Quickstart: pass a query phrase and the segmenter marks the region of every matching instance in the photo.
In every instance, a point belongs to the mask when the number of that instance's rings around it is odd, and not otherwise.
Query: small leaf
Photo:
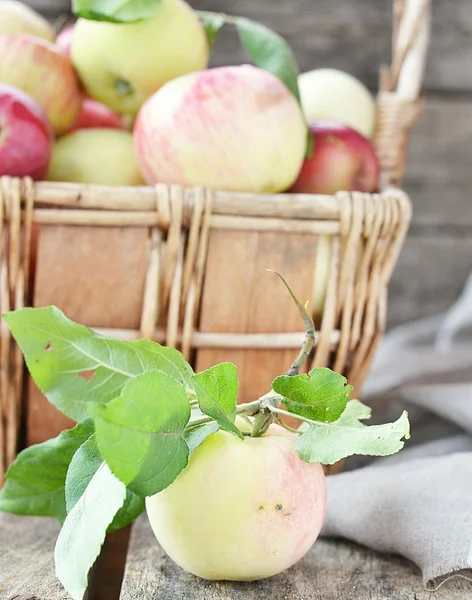
[[[161,4],[162,0],[72,0],[72,8],[73,12],[76,16],[92,20],[107,21],[118,23],[132,22],[150,18],[155,15]]]
[[[219,32],[225,23],[225,15],[220,13],[216,13],[207,11],[196,11],[204,28],[207,39],[208,44],[210,51],[213,49],[217,36]]]
[[[236,28],[241,43],[257,66],[270,72],[280,79],[300,102],[300,94],[298,84],[299,69],[292,51],[288,44],[281,36],[264,25],[246,18],[237,17],[236,22]]]
[[[194,452],[205,440],[209,436],[219,430],[219,426],[217,422],[214,421],[209,423],[197,426],[191,427],[185,430],[184,435],[187,444],[189,448],[190,453]]]
[[[103,460],[98,450],[96,440],[96,436],[92,435],[77,451],[73,457],[68,470],[66,479],[65,492],[67,512],[71,512],[84,493],[92,478],[98,470],[103,465]],[[133,522],[143,511],[145,507],[145,502],[143,498],[134,494],[131,490],[127,490],[125,502],[116,515],[108,529],[109,532],[117,530],[122,528]]]
[[[51,306],[43,308],[26,308],[5,314],[4,317],[23,353],[29,370],[36,384],[54,406],[74,420],[81,421],[87,416],[86,402],[106,403],[117,397],[124,386],[130,379],[148,371],[163,371],[188,388],[193,384],[193,371],[180,352],[170,347],[164,347],[149,340],[141,340],[126,342],[100,336],[87,327],[77,324],[70,320],[57,308]]]
[[[368,419],[369,410],[359,402],[351,401],[348,405],[346,412],[336,423],[312,423],[305,432],[298,437],[295,446],[301,458],[307,462],[329,465],[355,454],[360,455],[383,456],[394,454],[404,447],[403,438],[409,439],[409,424],[406,410],[398,420],[392,423],[371,426],[367,426],[359,422],[359,419]]]
[[[93,423],[90,418],[72,429],[64,431],[57,437],[23,450],[7,471],[5,484],[0,492],[0,510],[22,515],[55,517],[62,522],[66,518],[65,484],[68,466],[77,449],[93,434]]]
[[[56,574],[64,587],[74,600],[82,600],[88,583],[88,572],[93,565],[100,552],[101,547],[105,539],[107,529],[125,500],[126,486],[114,476],[106,464],[102,464],[90,481],[84,493],[67,517],[56,542],[55,555]]]
[[[327,368],[315,368],[307,374],[292,376],[280,376],[273,381],[273,390],[284,397],[283,403],[290,412],[315,421],[330,422],[336,421],[341,415],[345,409],[349,399],[349,395],[353,388],[346,384],[346,378],[339,374]]]
[[[235,365],[231,363],[222,363],[212,367],[207,370],[197,374],[195,377],[196,383],[195,390],[201,411],[214,419],[222,429],[234,434],[242,439],[245,437],[234,424],[236,413],[236,409],[238,389],[238,383],[237,370]]]
[[[119,397],[107,405],[89,404],[89,410],[94,420],[97,440],[100,453],[115,475],[139,496],[149,496],[157,493],[172,483],[187,463],[189,451],[183,434],[190,417],[190,404],[184,388],[167,374],[156,371],[143,374],[129,381]]]

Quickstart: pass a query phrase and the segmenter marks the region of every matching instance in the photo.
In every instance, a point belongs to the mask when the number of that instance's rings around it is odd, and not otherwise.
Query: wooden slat
[[[155,540],[145,515],[139,519],[133,527],[120,600],[230,600],[431,600],[432,595],[425,591],[419,571],[414,565],[400,558],[380,555],[350,543],[319,540],[302,560],[291,569],[273,578],[251,583],[208,582],[185,573],[168,558]],[[441,589],[440,597],[444,600],[464,600],[470,596],[470,584],[459,580],[453,580]]]
[[[25,598],[35,597],[39,600],[65,600],[71,598],[65,592],[55,575],[53,552],[55,543],[60,527],[57,521],[47,518],[29,518],[0,513],[0,599],[7,600],[18,597]]]
[[[268,268],[276,270],[286,276],[291,287],[303,302],[311,298],[313,278],[305,275],[315,263],[316,236],[307,234],[211,231],[200,319],[200,332],[255,333],[303,331],[303,323],[295,304],[275,274],[266,272]],[[240,383],[239,398],[241,402],[252,400],[270,390],[273,379],[287,370],[297,354],[296,350],[271,349],[267,350],[201,349],[197,351],[196,368],[200,371],[220,362],[229,361],[234,362],[238,368]]]
[[[295,0],[280,2],[269,0],[238,0],[237,4],[230,0],[192,0],[190,4],[199,9],[220,11],[250,17],[260,21],[275,29],[289,41],[303,70],[323,66],[340,68],[351,72],[362,79],[373,89],[378,89],[378,66],[390,59],[392,0],[346,0],[334,2],[330,0]],[[472,49],[470,43],[472,17],[468,0],[435,0],[432,13],[433,22],[430,52],[426,74],[426,87],[437,90],[472,90],[472,80],[469,76]],[[213,64],[238,64],[247,59],[237,43],[235,36],[226,31],[219,39],[214,53]],[[67,0],[27,0],[28,3],[51,18],[57,17],[71,7]]]
[[[35,306],[55,305],[74,321],[88,326],[138,329],[140,324],[142,299],[147,262],[147,230],[143,228],[119,228],[42,226],[40,232],[38,249],[34,301]],[[49,403],[29,378],[27,438],[28,444],[38,443],[56,435],[63,429],[71,426],[71,422]]]
[[[378,90],[378,68],[391,60],[392,15],[392,0],[345,0],[334,2],[330,0],[294,0],[282,2],[274,2],[270,0],[238,0],[237,4],[230,0],[196,0],[192,3],[195,8],[219,11],[249,17],[264,23],[284,36],[290,44],[303,71],[321,67],[332,67],[346,70],[358,77],[373,90]],[[472,81],[469,75],[472,52],[470,41],[470,29],[472,25],[472,14],[467,0],[435,0],[432,11],[433,24],[430,49],[425,77],[425,89],[471,91]],[[248,60],[232,31],[228,30],[220,35],[214,50],[212,61],[214,65],[237,64]]]

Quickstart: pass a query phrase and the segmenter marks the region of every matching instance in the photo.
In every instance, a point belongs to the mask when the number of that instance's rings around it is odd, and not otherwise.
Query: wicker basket
[[[71,318],[109,335],[124,339],[143,337],[180,348],[199,371],[225,359],[237,363],[241,380],[240,401],[248,401],[269,390],[273,378],[286,370],[303,338],[303,327],[296,309],[278,280],[264,269],[276,269],[285,275],[299,298],[312,298],[313,282],[319,280],[321,264],[315,269],[317,251],[330,245],[329,281],[322,314],[318,319],[318,340],[308,366],[329,366],[346,375],[358,394],[385,326],[387,309],[387,286],[407,232],[411,215],[410,200],[397,188],[403,175],[406,144],[411,126],[420,112],[419,85],[426,36],[427,2],[419,3],[421,10],[406,19],[407,4],[396,2],[393,68],[382,71],[375,142],[383,165],[383,190],[377,194],[343,192],[333,196],[289,195],[257,195],[164,186],[125,188],[43,183],[4,178],[0,182],[0,312],[31,305],[56,304]],[[0,479],[19,448],[19,432],[27,431],[20,444],[38,443],[69,425],[69,421],[48,404],[24,372],[22,357],[3,320],[1,324],[0,447]],[[405,71],[409,69],[409,94],[405,94]],[[415,71],[410,63],[416,55]]]

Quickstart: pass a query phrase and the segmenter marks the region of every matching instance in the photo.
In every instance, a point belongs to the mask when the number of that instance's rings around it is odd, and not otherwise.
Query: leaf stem
[[[299,430],[292,427],[286,423],[282,420],[280,415],[278,414],[277,414],[275,419],[277,423],[278,424],[282,427],[294,434],[300,435],[300,431]]]
[[[190,402],[190,407],[197,407],[199,405],[199,401],[197,400],[193,400],[191,401]]]
[[[271,412],[276,414],[295,418],[296,419],[305,422],[309,424],[313,424],[315,422],[314,421],[296,414],[287,411],[271,405],[266,406]]]
[[[224,14],[226,13],[214,12],[216,11],[197,10],[197,14],[202,17],[207,17],[211,18],[218,17],[223,19],[225,23],[236,25],[240,19],[240,17]]]

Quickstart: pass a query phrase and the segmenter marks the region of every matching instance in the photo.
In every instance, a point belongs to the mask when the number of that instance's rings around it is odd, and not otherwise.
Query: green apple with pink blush
[[[190,186],[203,186],[233,191],[274,193],[287,189],[295,180],[302,164],[306,147],[306,126],[299,104],[294,96],[277,77],[257,67],[244,65],[215,68],[184,76],[168,83],[144,104],[137,117],[134,132],[137,156],[142,172],[150,184],[160,182]]]

